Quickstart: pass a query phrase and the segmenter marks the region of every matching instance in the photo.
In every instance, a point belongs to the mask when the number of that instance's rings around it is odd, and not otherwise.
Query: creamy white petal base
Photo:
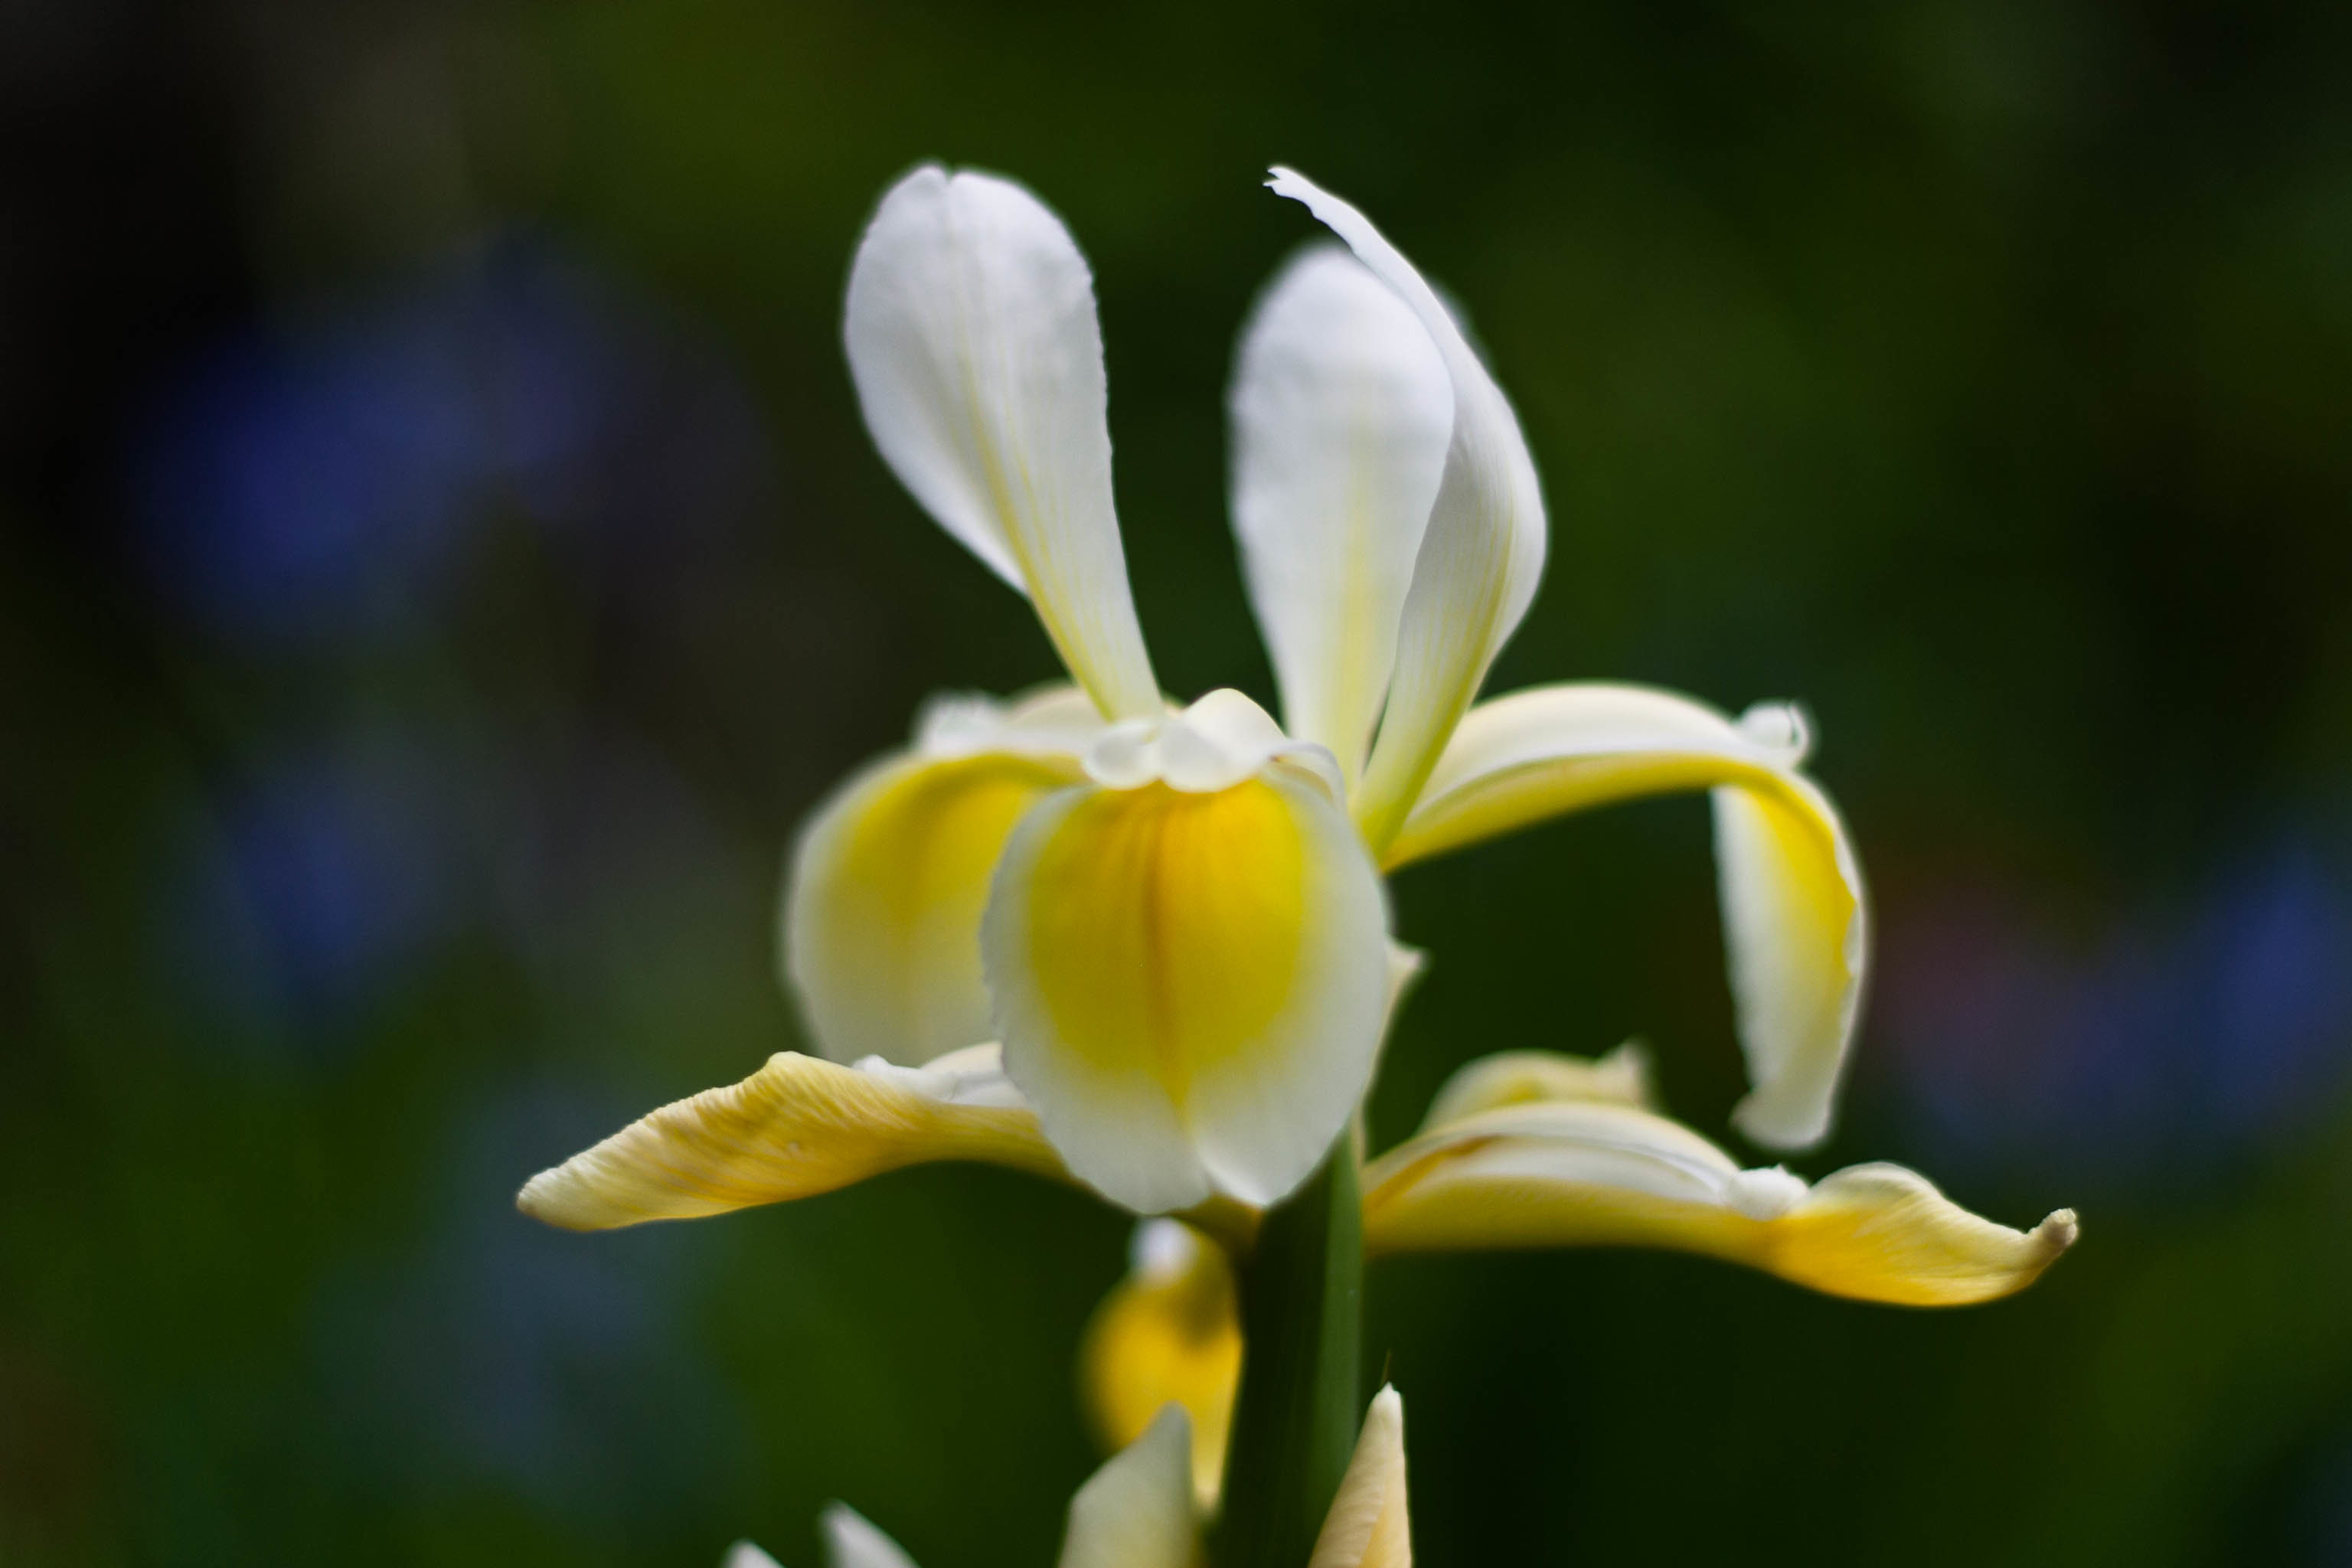
[[[1383,1386],[1370,1406],[1347,1472],[1310,1557],[1308,1568],[1411,1568],[1412,1557],[1402,1398],[1392,1386]]]
[[[1193,1568],[1201,1548],[1195,1514],[1190,1422],[1182,1406],[1171,1404],[1162,1409],[1142,1436],[1106,1463],[1072,1498],[1059,1568]]]

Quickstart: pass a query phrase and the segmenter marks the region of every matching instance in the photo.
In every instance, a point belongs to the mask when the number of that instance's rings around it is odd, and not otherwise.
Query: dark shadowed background
[[[801,1037],[772,962],[778,870],[796,822],[939,688],[1012,691],[1054,673],[1029,612],[917,511],[865,440],[837,340],[847,258],[882,186],[925,156],[1013,173],[1067,218],[1098,276],[1126,546],[1160,675],[1182,697],[1227,682],[1271,698],[1224,525],[1222,399],[1234,333],[1256,288],[1311,226],[1256,181],[1279,158],[1360,202],[1463,303],[1527,425],[1553,516],[1548,581],[1491,685],[1599,675],[1810,705],[1875,894],[1880,945],[1846,1120],[1804,1172],[1893,1158],[2009,1224],[2078,1205],[2084,1243],[2025,1297],[1947,1315],[1845,1305],[1700,1260],[1607,1253],[1411,1261],[1373,1274],[1368,1348],[1407,1391],[1421,1556],[1468,1563],[2342,1563],[2352,1544],[2352,10],[2015,0],[1884,7],[1520,6],[1440,15],[1205,0],[1124,10],[816,1],[568,5],[16,0],[0,16],[0,1562],[709,1565],[739,1533],[810,1568],[819,1505],[849,1498],[934,1568],[1047,1563],[1091,1449],[1075,1401],[1073,1338],[1122,1265],[1127,1226],[1078,1194],[949,1167],[717,1222],[575,1238],[514,1215],[518,1183],[658,1101],[739,1077]],[[1670,1104],[1717,1136],[1738,1089],[1703,802],[1682,798],[1575,819],[1400,878],[1401,934],[1434,952],[1373,1100],[1376,1141],[1406,1131],[1446,1070],[1492,1048],[1654,1043]]]

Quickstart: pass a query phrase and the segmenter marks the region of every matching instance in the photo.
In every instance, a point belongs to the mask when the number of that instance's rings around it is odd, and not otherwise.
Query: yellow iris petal
[[[2072,1210],[2061,1210],[2022,1234],[1976,1215],[1949,1202],[1927,1178],[1893,1164],[1865,1164],[1839,1171],[1815,1185],[1795,1210],[1753,1237],[1757,1266],[1826,1294],[1919,1306],[1959,1305],[1995,1299],[2030,1284],[2079,1237],[2079,1223]]]
[[[1169,1403],[1181,1405],[1191,1417],[1192,1479],[1199,1506],[1213,1510],[1219,1494],[1243,1352],[1234,1274],[1224,1250],[1173,1220],[1149,1221],[1139,1236],[1137,1267],[1104,1300],[1088,1327],[1080,1352],[1081,1381],[1090,1416],[1104,1445],[1116,1451],[1137,1440]]]
[[[1076,765],[1054,757],[996,752],[949,758],[918,754],[887,760],[852,779],[814,817],[795,856],[784,921],[787,969],[804,1004],[814,1037],[825,1055],[843,1061],[871,1054],[914,1064],[992,1037],[989,1000],[982,972],[978,933],[992,874],[1014,824],[1037,797],[1076,777]]]
[[[1077,805],[1038,857],[1026,952],[1056,1034],[1093,1068],[1110,1070],[1138,1063],[1182,1100],[1194,1074],[1248,1048],[1278,1016],[1289,997],[1305,937],[1303,850],[1286,804],[1270,785],[1253,781],[1214,795],[1189,794],[1155,784],[1134,791],[1097,793]]]
[[[845,1067],[793,1053],[779,1053],[750,1079],[667,1105],[528,1183],[517,1200],[523,1213],[564,1229],[601,1230],[663,1219],[699,1217],[829,1192],[890,1170],[937,1161],[975,1160],[1059,1177],[1065,1171],[1029,1110],[1016,1104],[969,1102],[1011,1099],[995,1068],[994,1047],[982,1047],[949,1057],[925,1069]]]
[[[1853,1166],[1811,1186],[1781,1169],[1744,1170],[1706,1140],[1663,1117],[1628,1106],[1597,1101],[1550,1101],[1486,1110],[1412,1140],[1376,1161],[1364,1172],[1366,1246],[1370,1254],[1578,1246],[1633,1246],[1690,1251],[1755,1268],[1829,1294],[1895,1304],[1943,1307],[1991,1300],[2027,1287],[2076,1239],[2073,1212],[2061,1210],[2027,1233],[1999,1226],[1955,1205],[1922,1176],[1893,1165]]]
[[[1276,764],[1229,788],[1196,793],[1153,782],[1130,790],[1078,788],[1039,804],[1008,845],[982,929],[982,952],[1011,1073],[1023,1085],[1073,1171],[1115,1200],[1146,1214],[1188,1206],[1216,1190],[1261,1205],[1282,1196],[1312,1169],[1345,1125],[1370,1075],[1389,990],[1386,905],[1375,870],[1344,816],[1319,785]]]

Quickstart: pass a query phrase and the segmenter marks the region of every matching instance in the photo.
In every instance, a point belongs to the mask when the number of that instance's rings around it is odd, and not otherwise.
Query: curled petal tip
[[[2032,1233],[2032,1237],[2045,1247],[2053,1258],[2072,1247],[2079,1238],[2080,1226],[2076,1212],[2070,1207],[2052,1212]]]
[[[515,1208],[524,1215],[551,1224],[560,1223],[548,1212],[548,1184],[553,1171],[546,1171],[532,1177],[517,1192],[514,1201]]]

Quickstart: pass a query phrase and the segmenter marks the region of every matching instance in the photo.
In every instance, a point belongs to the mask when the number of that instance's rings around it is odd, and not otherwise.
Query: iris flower
[[[1189,1479],[1190,1424],[1182,1405],[1171,1404],[1081,1488],[1072,1499],[1059,1568],[1192,1568],[1202,1560],[1201,1517]],[[1411,1568],[1411,1554],[1402,1400],[1393,1389],[1384,1387],[1371,1403],[1352,1455],[1306,1568]],[[915,1568],[902,1548],[855,1511],[837,1503],[822,1517],[831,1568]],[[724,1568],[777,1568],[772,1557],[746,1542],[731,1551]]]
[[[1271,180],[1339,237],[1282,269],[1244,328],[1232,392],[1233,510],[1247,584],[1280,689],[1282,721],[1232,689],[1179,706],[1160,692],[1129,591],[1112,500],[1101,348],[1087,268],[1061,223],[1024,189],[995,177],[923,167],[887,193],[852,267],[845,337],[865,418],[884,458],[926,510],[1031,602],[1072,679],[1013,700],[934,699],[908,748],[870,764],[820,808],[795,847],[784,898],[783,962],[820,1055],[780,1052],[747,1079],[666,1106],[526,1184],[520,1206],[550,1224],[589,1231],[814,1196],[894,1169],[940,1161],[988,1162],[1082,1185],[1159,1223],[1088,1336],[1085,1376],[1099,1427],[1199,1509],[1217,1497],[1242,1345],[1232,1270],[1275,1205],[1327,1158],[1361,1160],[1360,1107],[1389,1019],[1420,959],[1392,940],[1382,877],[1397,868],[1559,815],[1643,795],[1709,794],[1732,996],[1751,1087],[1732,1120],[1758,1145],[1801,1151],[1825,1137],[1856,1019],[1867,947],[1864,886],[1838,814],[1803,769],[1810,731],[1795,707],[1764,703],[1738,716],[1642,686],[1566,682],[1475,701],[1488,667],[1528,605],[1546,549],[1543,501],[1515,415],[1445,305],[1359,211],[1286,170]],[[1916,1306],[1983,1301],[2028,1285],[2075,1237],[2068,1211],[2024,1233],[1974,1216],[1899,1166],[1855,1165],[1811,1184],[1778,1165],[1749,1168],[1657,1110],[1637,1054],[1598,1060],[1514,1048],[1461,1068],[1415,1135],[1353,1171],[1365,1253],[1589,1245],[1656,1246],[1712,1256],[1831,1294]],[[1404,1563],[1400,1413],[1388,1394],[1366,1428],[1398,1424],[1345,1514],[1361,1550],[1315,1563]],[[1181,1440],[1150,1424],[1169,1401],[1192,1411]]]
[[[910,1164],[967,1159],[1077,1183],[1141,1213],[1174,1212],[1234,1251],[1336,1141],[1361,1100],[1388,1016],[1419,959],[1391,940],[1379,872],[1563,812],[1661,790],[1710,791],[1733,994],[1754,1087],[1733,1120],[1757,1143],[1799,1148],[1823,1136],[1853,1026],[1865,949],[1862,884],[1835,810],[1801,770],[1807,729],[1793,708],[1762,705],[1738,720],[1663,690],[1592,682],[1544,686],[1471,705],[1485,668],[1525,606],[1543,549],[1542,505],[1513,414],[1435,294],[1356,210],[1286,171],[1274,178],[1348,242],[1304,252],[1267,289],[1244,334],[1233,389],[1235,522],[1289,727],[1230,689],[1176,710],[1150,679],[1111,513],[1100,351],[1087,269],[1060,222],[1018,185],[924,167],[889,191],[859,247],[847,299],[848,356],[876,442],[919,500],[1032,601],[1076,681],[1015,700],[936,700],[909,749],[873,763],[822,806],[795,851],[785,899],[784,958],[824,1058],[781,1052],[746,1080],[667,1106],[527,1184],[524,1211],[565,1228],[599,1229],[807,1197]],[[1637,1062],[1513,1050],[1465,1067],[1433,1104],[1424,1130],[1361,1173],[1370,1252],[1610,1243],[1683,1247],[1752,1266],[1830,1293],[1922,1305],[1983,1300],[2027,1283],[2073,1237],[2071,1214],[2023,1234],[1976,1218],[1896,1166],[1855,1166],[1811,1187],[1778,1167],[1749,1170],[1652,1105]]]
[[[1558,815],[1645,794],[1710,792],[1733,996],[1752,1087],[1734,1120],[1757,1142],[1799,1150],[1824,1136],[1855,1020],[1866,949],[1864,887],[1837,812],[1802,769],[1808,731],[1796,709],[1765,704],[1737,719],[1685,697],[1631,685],[1567,682],[1474,703],[1487,668],[1529,605],[1547,548],[1543,500],[1516,415],[1444,302],[1360,212],[1279,168],[1271,188],[1303,203],[1345,243],[1307,249],[1275,278],[1244,331],[1232,391],[1232,510],[1252,604],[1271,651],[1283,721],[1231,689],[1177,706],[1154,678],[1127,580],[1113,500],[1101,342],[1088,268],[1062,223],[1025,189],[997,177],[924,166],[887,193],[857,250],[846,297],[845,347],[865,419],[884,458],[923,508],[1032,604],[1072,680],[1015,700],[935,699],[908,748],[870,764],[820,807],[796,846],[784,900],[783,961],[817,1049],[833,1061],[919,1067],[987,1040],[1042,1131],[1058,1168],[1139,1214],[1275,1203],[1300,1184],[1346,1128],[1373,1075],[1393,965],[1385,872]],[[887,1075],[772,1066],[729,1104],[843,1093],[830,1113],[853,1143],[916,1136],[859,1122]],[[771,1197],[831,1180],[843,1168],[837,1142],[801,1140],[763,1164]],[[990,1107],[952,1099],[924,1123],[943,1139],[977,1138]],[[715,1142],[681,1161],[706,1164],[737,1146]]]

